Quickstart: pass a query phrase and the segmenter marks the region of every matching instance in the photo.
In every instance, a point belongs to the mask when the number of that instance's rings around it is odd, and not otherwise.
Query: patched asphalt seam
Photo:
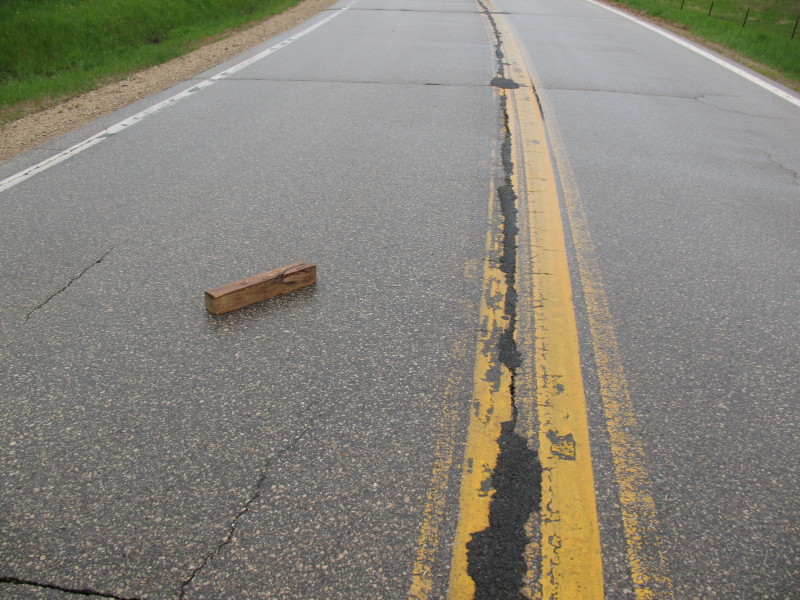
[[[501,95],[501,109],[504,120],[504,137],[501,149],[501,155],[506,179],[497,191],[503,222],[503,246],[500,261],[500,270],[505,274],[507,287],[505,307],[505,313],[509,320],[508,325],[501,336],[499,346],[499,361],[511,370],[513,386],[513,376],[522,362],[515,338],[517,315],[517,302],[516,273],[518,228],[517,221],[517,196],[512,183],[511,177],[514,167],[511,155],[512,149],[506,95]]]
[[[496,87],[502,89],[517,89],[521,86],[509,78],[502,77],[495,77],[490,81],[490,86]]]
[[[500,107],[503,120],[503,140],[500,149],[505,181],[496,189],[502,217],[503,239],[500,269],[505,275],[507,288],[505,306],[508,325],[501,335],[498,345],[498,361],[510,371],[511,420],[502,423],[497,463],[491,477],[491,485],[494,491],[489,511],[489,527],[472,535],[472,541],[467,543],[468,561],[467,572],[475,582],[475,600],[524,600],[522,589],[527,568],[525,549],[529,541],[525,526],[531,515],[541,510],[541,485],[542,469],[537,453],[529,448],[526,438],[516,431],[518,411],[515,402],[515,377],[522,360],[515,338],[517,322],[517,298],[516,277],[518,222],[517,194],[513,186],[512,133],[510,129],[507,96],[504,92],[500,96]],[[505,67],[502,40],[494,19],[482,2],[478,0],[491,24],[496,40],[495,52],[498,75],[492,81],[492,85],[504,89],[514,89],[519,86],[505,77]]]
[[[489,527],[474,534],[467,545],[468,555],[468,573],[475,583],[475,600],[525,600],[522,588],[527,568],[525,548],[529,541],[525,531],[525,525],[533,511],[540,511],[541,483],[541,470],[536,453],[529,448],[524,437],[515,432],[516,414],[513,420],[502,424],[502,433],[498,441],[500,451],[492,479],[494,494],[490,508]]]
[[[312,428],[308,425],[290,441],[286,446],[269,457],[260,472],[252,493],[231,521],[227,535],[213,550],[206,555],[198,566],[192,570],[188,577],[181,582],[179,600],[183,600],[188,592],[189,587],[200,573],[232,540],[241,518],[249,511],[251,506],[260,498],[270,467],[274,461],[293,449]]]
[[[45,306],[54,298],[68,289],[71,285],[77,281],[90,270],[101,263],[109,254],[117,248],[121,244],[116,244],[108,250],[97,260],[88,266],[76,276],[69,280],[65,286],[53,294],[26,314],[25,320],[26,324],[34,313]]]
[[[505,64],[504,59],[505,57],[502,48],[502,38],[492,13],[484,3],[482,0],[476,0],[480,6],[484,15],[490,23],[495,39],[495,53],[497,73],[497,77],[504,78],[505,76]]]
[[[23,586],[27,586],[57,591],[82,596],[105,598],[116,600],[142,600],[135,597],[129,597],[106,593],[86,588],[73,588],[44,583],[20,578],[0,576],[0,584],[6,584]]]

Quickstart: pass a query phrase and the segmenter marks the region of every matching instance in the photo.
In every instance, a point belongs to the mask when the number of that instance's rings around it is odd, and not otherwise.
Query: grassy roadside
[[[800,27],[792,40],[791,36],[797,19],[800,14],[800,4],[795,0],[712,0],[698,0],[611,0],[610,3],[624,9],[628,8],[645,17],[654,17],[657,22],[672,26],[683,35],[702,42],[710,42],[709,46],[800,92]]]
[[[122,79],[135,71],[163,62],[192,50],[220,33],[283,11],[297,4],[299,0],[3,0],[0,4],[0,122],[5,122],[110,82]]]

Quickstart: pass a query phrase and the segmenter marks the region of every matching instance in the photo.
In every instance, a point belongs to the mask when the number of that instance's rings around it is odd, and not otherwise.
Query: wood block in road
[[[308,262],[298,262],[249,277],[205,291],[205,305],[208,311],[214,314],[223,314],[249,305],[264,300],[302,288],[316,283],[316,265]]]

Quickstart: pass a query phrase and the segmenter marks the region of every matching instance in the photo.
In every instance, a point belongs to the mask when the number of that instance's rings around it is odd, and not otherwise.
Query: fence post
[[[748,6],[744,19],[742,27],[744,28],[746,24],[749,14],[750,9]]]
[[[708,16],[712,16],[711,15],[714,5],[714,1],[712,0],[710,8],[708,14]]]

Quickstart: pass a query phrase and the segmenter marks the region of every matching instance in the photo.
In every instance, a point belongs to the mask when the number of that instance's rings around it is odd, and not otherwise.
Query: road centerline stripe
[[[553,158],[567,218],[566,224],[572,241],[589,329],[597,376],[599,381],[603,415],[608,433],[631,580],[637,600],[671,600],[675,599],[668,558],[664,549],[643,445],[637,434],[638,429],[636,415],[629,389],[611,313],[587,219],[554,111],[545,95],[538,100],[548,118],[542,124]],[[527,54],[523,54],[522,59],[535,88],[539,80]]]
[[[522,54],[504,18],[499,15],[496,20],[503,39],[503,48],[511,79],[521,87],[509,91],[512,106],[508,113],[516,119],[519,168],[515,169],[522,210],[526,212],[528,230],[532,289],[524,292],[532,294],[534,332],[523,332],[523,339],[532,345],[532,365],[529,360],[524,368],[533,370],[539,456],[542,466],[542,493],[539,529],[541,560],[538,588],[543,599],[602,599],[604,595],[602,560],[589,437],[588,422],[577,326],[557,184],[538,100]]]
[[[468,573],[468,545],[474,534],[489,527],[489,513],[494,491],[491,487],[491,476],[496,466],[499,452],[498,442],[503,423],[512,420],[511,373],[498,359],[497,347],[508,320],[505,310],[507,287],[506,278],[500,267],[498,258],[502,247],[502,227],[495,203],[490,201],[489,229],[486,236],[486,254],[483,271],[483,293],[480,307],[478,335],[475,348],[474,391],[462,473],[459,503],[459,516],[452,553],[448,598],[452,600],[472,599],[475,594],[475,583]]]
[[[638,426],[609,306],[586,216],[555,118],[550,116],[547,132],[556,161],[581,281],[594,354],[604,417],[609,438],[626,547],[627,559],[637,600],[674,600],[675,596],[670,574],[669,562],[664,549],[643,446],[637,434]]]
[[[501,15],[492,15],[490,2],[481,2],[496,40],[498,94],[506,123],[503,159],[507,182],[497,189],[496,214],[488,235],[480,334],[477,342],[474,378],[475,394],[467,438],[459,504],[459,517],[453,549],[448,597],[452,600],[488,597],[493,588],[484,579],[505,578],[500,585],[519,585],[519,592],[537,590],[543,599],[603,599],[602,562],[582,373],[568,262],[556,182],[539,105],[521,53]],[[506,492],[499,487],[509,474],[503,472],[510,439],[526,448],[519,452],[533,468],[513,472],[514,477],[539,479],[524,491],[539,496],[517,509],[532,510],[539,521],[541,566],[510,578],[505,573],[481,573],[472,554],[492,529],[502,528],[507,514],[496,514],[493,509],[498,498],[507,504]],[[509,313],[507,300],[524,280],[532,282],[531,288],[518,291],[533,298],[535,331],[517,332],[515,299]],[[535,446],[514,431],[522,402],[536,405],[539,458],[528,446]],[[520,351],[528,357],[525,363],[503,360],[503,342],[510,336],[527,342]],[[518,373],[533,371],[536,384],[533,397],[520,398],[514,384]],[[530,247],[517,247],[517,217],[521,212],[529,226]],[[509,274],[503,264],[510,239],[514,245],[515,272]],[[520,264],[533,265],[531,278],[516,278],[516,270]],[[521,526],[512,540],[502,539],[500,544],[516,544],[519,536],[531,545]],[[524,574],[539,573],[539,584],[525,585]],[[515,561],[529,555],[522,546],[519,556],[508,554]],[[509,550],[496,546],[494,551],[500,554]],[[506,206],[512,196],[513,212]],[[501,569],[515,569],[514,565],[503,565]],[[531,260],[519,256],[530,252]]]
[[[444,520],[448,489],[452,467],[456,452],[458,427],[461,417],[460,408],[463,404],[463,398],[459,398],[460,373],[452,372],[444,387],[441,419],[433,458],[434,462],[430,477],[428,493],[425,502],[417,541],[416,552],[408,595],[408,600],[429,600],[433,599],[434,579],[434,564],[440,548],[441,531]],[[468,341],[464,339],[456,343],[451,353],[454,359],[465,359],[469,354]]]

